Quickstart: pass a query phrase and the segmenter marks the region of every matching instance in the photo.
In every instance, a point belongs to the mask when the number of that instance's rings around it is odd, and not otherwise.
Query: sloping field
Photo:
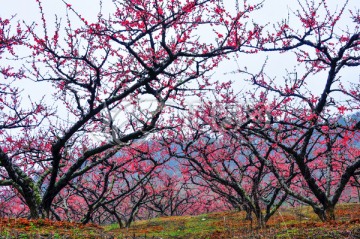
[[[324,223],[320,222],[309,207],[287,208],[282,209],[269,220],[267,228],[263,229],[257,229],[256,225],[244,220],[245,216],[245,212],[227,212],[213,213],[196,216],[165,217],[142,221],[135,222],[129,229],[119,229],[116,225],[106,226],[106,231],[111,233],[117,238],[181,238],[192,239],[207,238],[211,239],[220,238],[298,238],[360,238],[360,204],[344,204],[338,206],[336,210],[337,218],[336,222]]]
[[[119,229],[117,224],[110,225],[103,227],[97,225],[91,224],[84,225],[76,223],[64,222],[57,222],[46,220],[6,219],[0,219],[0,238],[66,238],[102,238],[109,239],[116,238],[129,239],[152,238],[160,239],[173,238],[196,239],[207,238],[211,239],[250,238],[321,238],[360,238],[360,204],[344,204],[338,206],[336,210],[337,218],[336,222],[323,223],[318,220],[316,216],[309,207],[286,208],[282,209],[274,216],[270,220],[266,228],[262,229],[258,229],[255,224],[251,225],[249,221],[244,220],[245,216],[245,212],[224,212],[212,213],[195,216],[162,217],[149,220],[137,221],[129,229]]]

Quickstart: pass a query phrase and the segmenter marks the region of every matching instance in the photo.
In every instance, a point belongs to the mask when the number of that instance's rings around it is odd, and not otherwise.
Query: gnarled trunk
[[[326,222],[330,221],[334,221],[335,219],[335,206],[331,205],[320,209],[321,208],[313,208],[315,213],[317,214],[321,221]]]
[[[265,227],[265,223],[266,223],[264,219],[264,217],[262,213],[260,208],[256,208],[255,213],[256,218],[257,220],[257,224],[259,228],[263,228]]]
[[[23,191],[22,195],[30,212],[29,218],[33,219],[46,218],[45,211],[42,205],[42,199],[40,193],[41,192],[34,187],[29,187],[34,185],[32,184],[27,187]]]

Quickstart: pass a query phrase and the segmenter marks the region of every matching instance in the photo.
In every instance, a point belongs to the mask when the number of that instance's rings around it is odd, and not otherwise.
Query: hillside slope
[[[162,217],[149,220],[135,222],[129,229],[119,229],[117,225],[113,225],[107,226],[105,230],[113,235],[117,238],[179,238],[194,239],[207,238],[211,239],[220,238],[224,239],[237,238],[338,238],[360,238],[360,204],[343,204],[338,206],[336,210],[337,218],[336,222],[326,223],[320,222],[310,207],[286,208],[282,209],[274,216],[269,220],[267,228],[263,229],[259,229],[252,227],[250,222],[244,220],[246,214],[242,212],[222,212],[205,214],[196,216]]]

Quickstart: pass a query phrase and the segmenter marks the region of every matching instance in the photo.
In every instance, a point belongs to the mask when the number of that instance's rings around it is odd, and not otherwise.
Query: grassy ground
[[[338,206],[336,210],[337,216],[336,222],[326,223],[320,222],[309,207],[288,208],[282,209],[269,220],[267,228],[263,229],[256,229],[256,225],[251,226],[250,222],[244,220],[245,216],[244,212],[229,212],[213,213],[196,216],[168,217],[156,218],[151,220],[135,222],[129,229],[119,229],[116,224],[105,227],[106,231],[112,234],[117,238],[177,238],[196,239],[205,238],[214,239],[221,238],[225,239],[236,238],[303,238],[360,238],[360,204],[345,204]]]
[[[103,228],[97,225],[90,224],[84,225],[76,223],[64,222],[56,222],[48,220],[29,220],[21,218],[19,219],[0,219],[0,239],[15,239],[36,238],[57,239],[70,238],[81,239],[100,238],[109,239],[114,237],[109,234],[105,233]]]
[[[302,238],[360,238],[360,204],[345,204],[337,206],[336,211],[337,218],[336,222],[324,223],[320,222],[309,207],[287,208],[282,209],[269,220],[267,228],[257,230],[255,225],[252,226],[249,221],[244,221],[245,215],[243,212],[226,212],[212,213],[195,216],[169,217],[165,217],[142,221],[137,221],[129,229],[119,229],[117,224],[110,225],[103,227],[91,224],[85,225],[75,223],[63,222],[55,222],[47,220],[39,220],[35,221],[23,219],[0,219],[0,239],[17,238],[47,238],[51,239],[74,238],[84,239],[89,238],[120,239],[169,238],[200,239],[205,238],[212,239],[253,238],[281,238],[285,239]]]

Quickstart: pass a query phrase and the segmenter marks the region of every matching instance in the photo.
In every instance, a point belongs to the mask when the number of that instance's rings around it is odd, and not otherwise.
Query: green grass
[[[350,234],[352,230],[360,229],[360,204],[344,204],[337,207],[337,211],[338,217],[336,223],[321,223],[310,207],[286,208],[281,209],[268,223],[267,228],[259,229],[253,224],[251,226],[249,221],[244,221],[245,213],[241,212],[225,212],[205,214],[196,216],[168,217],[161,217],[153,219],[135,222],[129,229],[121,229],[116,225],[110,225],[105,227],[105,231],[111,233],[118,238],[129,238],[133,236],[152,238],[160,238],[164,239],[168,238],[181,239],[179,238],[193,239],[210,238],[208,239],[223,238],[292,238],[347,238]]]
[[[114,224],[101,227],[94,225],[89,225],[85,226],[77,223],[61,222],[56,222],[45,220],[29,221],[25,219],[0,219],[0,239],[25,238],[46,238],[51,239],[76,238],[80,239],[95,238],[100,238],[133,239],[134,234],[139,239],[149,238],[158,239],[183,239],[212,239],[271,238],[289,239],[322,238],[350,238],[350,235],[358,233],[360,236],[360,204],[343,204],[336,207],[337,222],[324,223],[320,222],[310,207],[287,208],[283,208],[271,218],[266,228],[260,229],[244,220],[245,216],[245,212],[222,212],[205,214],[194,216],[183,216],[161,217],[149,220],[137,221],[129,228],[120,229],[118,224]]]
[[[133,231],[132,228],[136,228],[140,231],[134,235],[144,236],[146,235],[152,237],[179,238],[193,238],[194,236],[198,237],[202,237],[212,233],[218,229],[213,225],[218,220],[207,216],[207,213],[202,215],[194,216],[175,217],[155,218],[147,221],[143,221],[135,222],[129,232],[126,229],[120,230],[124,232],[123,234],[133,235]],[[105,227],[105,231],[110,231],[119,230],[119,226],[117,224],[113,224]],[[147,228],[157,228],[161,230],[155,231],[148,231]]]

